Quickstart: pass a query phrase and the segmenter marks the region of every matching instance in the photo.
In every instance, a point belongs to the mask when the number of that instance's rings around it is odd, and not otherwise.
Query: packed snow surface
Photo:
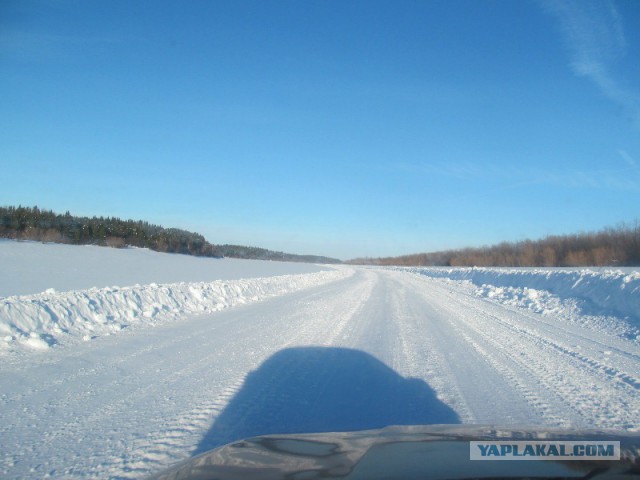
[[[284,264],[274,277],[266,274],[258,262],[254,273],[244,264],[237,264],[242,278],[150,281],[136,285],[125,278],[117,288],[94,277],[96,287],[78,284],[66,292],[32,287],[27,294],[2,297],[1,325],[12,326],[2,347],[0,373],[0,478],[139,478],[215,446],[258,434],[367,429],[393,424],[471,423],[640,430],[640,340],[638,336],[638,271],[474,269],[404,269],[306,266],[307,272],[285,271],[296,264]],[[19,270],[23,256],[3,256],[2,273]],[[82,255],[84,246],[65,252],[66,261],[80,266],[74,254]],[[128,255],[132,252],[103,249],[96,256]],[[135,260],[128,259],[129,268],[136,270]],[[46,254],[40,261],[47,269]]]

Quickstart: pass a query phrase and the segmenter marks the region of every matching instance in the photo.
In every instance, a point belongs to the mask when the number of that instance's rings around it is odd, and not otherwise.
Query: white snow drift
[[[54,345],[72,342],[79,339],[90,340],[100,336],[109,335],[129,327],[148,325],[193,314],[212,312],[231,306],[252,302],[323,284],[348,275],[348,270],[327,269],[312,265],[272,262],[210,259],[158,253],[143,249],[118,250],[92,246],[47,245],[30,242],[1,241],[0,256],[3,268],[0,284],[5,292],[36,291],[44,285],[63,287],[92,284],[102,285],[115,279],[132,286],[109,286],[61,292],[49,287],[41,293],[0,297],[0,352],[19,350],[44,350]],[[149,279],[154,277],[162,279],[190,278],[222,278],[213,281],[134,285],[135,281]],[[268,275],[255,278],[237,278],[243,276]],[[286,272],[315,272],[281,275]]]
[[[82,246],[58,244],[46,244],[28,241],[16,241],[0,239],[0,298],[17,295],[31,295],[52,288],[60,292],[108,287],[115,285],[123,286],[188,282],[205,282],[217,280],[233,280],[291,274],[311,273],[327,269],[312,264],[253,260],[207,258],[176,254],[162,253],[140,248],[115,249],[89,245]]]
[[[80,337],[86,340],[119,331],[131,325],[150,324],[187,315],[214,312],[230,306],[263,300],[269,297],[320,285],[348,275],[348,270],[333,270],[308,274],[292,275],[240,280],[158,285],[154,284],[129,287],[112,287],[60,293],[50,289],[41,294],[11,297],[0,300],[0,334],[3,340],[0,344],[0,350],[22,345],[36,349],[45,349],[57,343]]]
[[[522,268],[453,268],[430,267],[426,268],[399,268],[428,277],[468,283],[474,286],[473,294],[504,305],[526,309],[542,315],[560,317],[607,333],[640,340],[640,272],[633,269],[552,269]]]

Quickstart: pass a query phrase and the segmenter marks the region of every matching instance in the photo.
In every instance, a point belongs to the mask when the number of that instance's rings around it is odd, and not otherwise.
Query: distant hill
[[[518,242],[504,242],[496,245],[477,248],[469,248],[382,258],[361,258],[350,260],[344,263],[367,265],[432,266],[488,266],[521,267],[566,267],[589,266],[640,266],[640,221],[636,220],[631,225],[623,224],[615,228],[609,228],[596,232],[556,236],[549,236],[540,240],[526,240]]]
[[[140,220],[124,220],[114,217],[76,217],[67,212],[60,214],[34,207],[0,207],[0,238],[84,245],[88,244],[122,248],[128,246],[148,248],[154,251],[211,257],[226,257],[246,259],[272,260],[317,263],[342,263],[337,259],[312,255],[300,255],[273,251],[261,248],[235,245],[219,245],[211,244],[200,234],[174,228],[166,228]]]

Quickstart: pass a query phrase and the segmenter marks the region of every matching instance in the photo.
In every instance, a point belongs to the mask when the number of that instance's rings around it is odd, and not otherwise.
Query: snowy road
[[[640,427],[640,349],[637,342],[593,330],[575,323],[474,297],[469,286],[399,271],[358,268],[353,275],[320,286],[213,313],[111,336],[53,351],[25,364],[13,362],[3,365],[0,377],[0,477],[52,477],[138,478],[198,452],[251,434],[374,428],[391,423],[493,423],[635,429]]]

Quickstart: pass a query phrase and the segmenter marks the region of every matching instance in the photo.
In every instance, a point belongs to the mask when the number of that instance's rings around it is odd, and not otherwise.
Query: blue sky
[[[146,1],[1,1],[0,7],[0,205],[32,205],[82,215],[113,215],[198,231],[211,242],[255,245],[288,252],[320,254],[344,258],[406,254],[597,229],[640,217],[640,1],[468,1]]]

